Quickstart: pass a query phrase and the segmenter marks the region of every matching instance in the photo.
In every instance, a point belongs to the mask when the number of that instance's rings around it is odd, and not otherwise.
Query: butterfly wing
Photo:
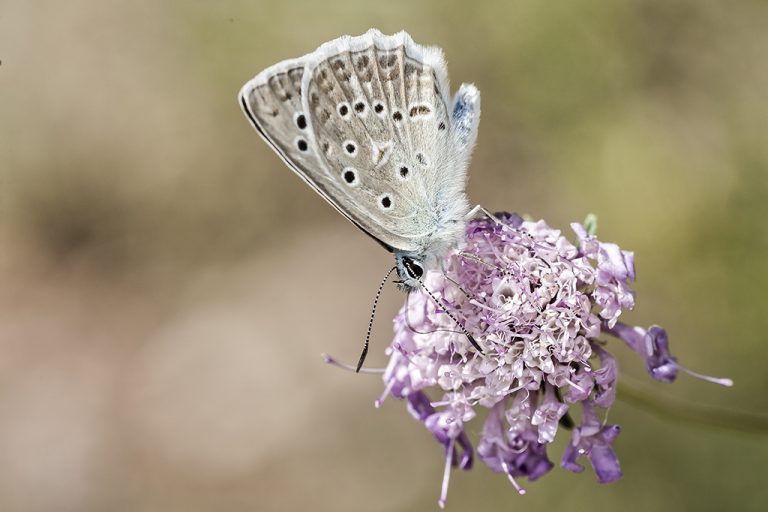
[[[305,68],[305,57],[283,61],[261,72],[243,86],[239,94],[239,100],[244,113],[259,134],[292,170],[341,213],[366,233],[370,233],[366,225],[355,220],[339,204],[344,200],[343,191],[339,190],[336,180],[329,176],[322,162],[314,151],[311,141],[313,136],[308,127],[307,116],[302,110],[301,84]],[[389,251],[393,249],[385,245]]]
[[[453,128],[447,100],[448,85],[446,68],[440,49],[417,46],[405,32],[388,37],[374,30],[360,37],[342,37],[328,43],[303,58],[281,63],[261,73],[244,87],[240,94],[243,107],[256,128],[293,170],[349,219],[391,250],[424,254],[452,245],[458,239],[468,207],[463,191],[466,177],[466,162],[458,153],[452,138]]]

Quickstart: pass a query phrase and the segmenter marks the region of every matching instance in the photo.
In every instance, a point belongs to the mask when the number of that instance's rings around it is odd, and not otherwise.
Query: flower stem
[[[737,411],[732,411],[699,404],[692,404],[677,400],[649,394],[625,383],[620,383],[617,396],[621,400],[632,405],[645,410],[661,418],[691,425],[712,427],[727,430],[759,435],[768,435],[768,417],[760,416]]]

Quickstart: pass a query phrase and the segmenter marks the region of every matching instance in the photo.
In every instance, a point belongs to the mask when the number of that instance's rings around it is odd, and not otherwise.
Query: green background
[[[0,505],[2,511],[419,511],[436,509],[443,463],[441,448],[396,400],[372,407],[383,386],[376,376],[355,376],[323,365],[321,351],[352,362],[357,356],[376,286],[392,260],[292,175],[252,130],[239,110],[235,93],[248,78],[276,61],[305,54],[326,40],[376,27],[388,33],[405,29],[420,43],[440,45],[448,58],[453,86],[473,81],[483,93],[483,114],[468,190],[471,203],[529,214],[562,229],[593,211],[600,219],[599,237],[636,252],[638,308],[626,318],[639,325],[662,324],[669,330],[673,353],[690,368],[736,380],[731,390],[682,376],[673,386],[652,382],[639,359],[615,342],[624,382],[662,401],[766,415],[768,300],[768,100],[768,2],[695,0],[461,1],[154,2],[5,0],[0,6]],[[667,419],[621,397],[609,415],[624,428],[616,443],[625,478],[601,487],[589,469],[578,476],[557,468],[518,497],[505,478],[482,467],[452,475],[448,510],[764,510],[768,506],[767,433],[748,433]],[[404,297],[388,287],[375,326],[370,366],[383,366],[391,319]],[[556,461],[568,437],[561,434],[550,453]]]

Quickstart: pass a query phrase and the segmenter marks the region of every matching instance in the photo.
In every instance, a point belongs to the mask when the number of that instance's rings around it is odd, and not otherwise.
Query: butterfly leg
[[[498,224],[502,226],[508,226],[504,223],[493,214],[481,205],[478,204],[474,207],[466,214],[466,218],[470,219],[477,215],[478,212],[480,212],[493,221]]]
[[[509,225],[503,222],[497,217],[481,205],[477,205],[471,209],[465,217],[469,219],[475,216],[479,212],[487,217],[504,229],[511,229]],[[465,258],[470,259],[476,262],[494,269],[505,275],[510,276],[509,271],[498,266],[485,261],[472,254],[463,251],[459,251],[460,255]]]

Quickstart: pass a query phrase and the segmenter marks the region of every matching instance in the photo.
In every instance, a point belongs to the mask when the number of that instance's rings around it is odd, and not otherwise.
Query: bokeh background
[[[323,365],[321,351],[352,362],[357,357],[373,294],[392,258],[351,226],[294,176],[257,136],[240,112],[235,97],[241,83],[277,60],[298,56],[341,34],[407,29],[418,42],[443,46],[454,85],[475,82],[483,93],[483,117],[469,185],[471,202],[529,214],[564,229],[590,211],[599,216],[601,238],[636,252],[638,306],[628,319],[643,326],[659,322],[670,330],[673,351],[683,363],[702,372],[735,378],[736,387],[725,389],[683,376],[673,386],[650,382],[639,359],[615,343],[625,381],[648,396],[683,406],[768,414],[768,226],[768,3],[761,1],[674,0],[494,1],[232,1],[204,2],[3,0],[0,14],[0,511],[418,511],[435,510],[443,464],[441,449],[397,400],[373,409],[382,386],[378,377],[355,375]],[[602,487],[589,470],[578,476],[557,468],[518,497],[504,478],[482,467],[453,475],[448,504],[450,510],[765,510],[768,506],[767,433],[721,429],[677,419],[620,397],[610,416],[624,428],[616,444],[626,478]],[[404,298],[390,286],[378,314],[369,365],[383,366],[392,317]],[[567,437],[562,434],[551,455],[560,456]]]

